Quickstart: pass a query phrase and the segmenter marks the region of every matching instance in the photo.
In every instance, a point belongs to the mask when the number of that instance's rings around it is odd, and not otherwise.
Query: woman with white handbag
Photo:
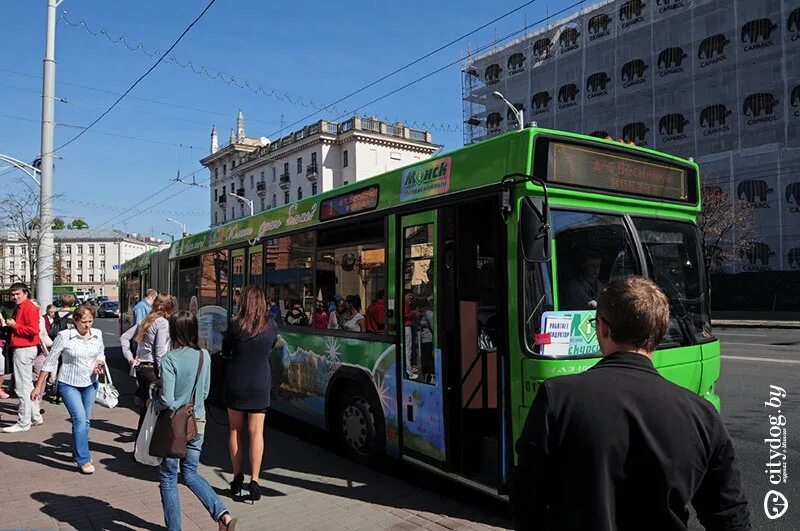
[[[94,310],[90,305],[81,305],[76,308],[72,315],[75,328],[59,332],[44,363],[35,387],[31,394],[31,399],[36,401],[41,399],[49,374],[57,369],[59,358],[63,361],[58,373],[59,392],[70,414],[72,423],[73,453],[80,472],[84,474],[92,474],[95,469],[91,459],[88,440],[91,414],[99,385],[97,377],[105,372],[104,344],[101,331],[93,328]]]

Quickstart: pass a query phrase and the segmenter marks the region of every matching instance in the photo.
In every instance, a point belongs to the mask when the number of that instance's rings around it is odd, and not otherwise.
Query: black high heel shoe
[[[241,496],[241,492],[244,480],[244,474],[239,472],[230,483],[231,497],[237,497]]]
[[[260,486],[257,481],[251,480],[249,484],[249,488],[251,499],[254,502],[260,500],[261,496],[261,491]]]

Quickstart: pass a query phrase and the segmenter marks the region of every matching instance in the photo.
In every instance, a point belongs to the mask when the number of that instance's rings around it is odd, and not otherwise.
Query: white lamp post
[[[251,200],[244,197],[231,192],[227,193],[233,197],[247,204],[250,210],[250,216],[254,216],[254,202]]]
[[[166,220],[175,223],[181,227],[182,231],[182,236],[185,237],[189,235],[187,231],[186,230],[186,224],[171,218],[166,218]]]
[[[498,91],[493,91],[492,95],[495,99],[502,100],[515,114],[517,118],[518,125],[518,129],[520,130],[524,129],[524,113],[522,109],[518,109],[512,104]]]

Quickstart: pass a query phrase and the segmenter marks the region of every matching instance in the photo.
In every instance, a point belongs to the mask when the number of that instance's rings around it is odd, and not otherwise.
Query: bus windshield
[[[613,280],[636,274],[646,274],[659,284],[670,300],[670,323],[661,346],[693,344],[711,337],[711,333],[705,276],[697,230],[692,224],[677,221],[648,218],[634,218],[620,214],[553,209],[552,214],[554,249],[553,260],[548,264],[524,263],[525,273],[523,285],[525,310],[524,331],[527,345],[531,351],[548,355],[598,355],[596,342],[588,339],[582,347],[561,351],[551,346],[541,350],[534,339],[543,332],[547,335],[546,322],[548,318],[561,319],[572,314],[576,325],[591,316],[597,305],[596,299],[603,285]],[[643,252],[638,252],[637,239]]]
[[[644,252],[651,278],[659,284],[669,298],[671,306],[671,321],[663,342],[685,343],[711,338],[711,331],[708,301],[706,295],[705,277],[697,229],[691,224],[660,219],[634,218],[633,222],[637,230]]]

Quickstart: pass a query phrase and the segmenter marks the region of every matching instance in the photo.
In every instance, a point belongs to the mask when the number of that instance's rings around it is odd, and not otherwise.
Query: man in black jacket
[[[669,319],[669,305],[666,296],[653,281],[636,275],[606,284],[598,298],[596,329],[603,359],[585,373],[546,380],[540,387],[517,445],[518,465],[514,471],[511,500],[517,530],[687,530],[688,504],[692,503],[702,524],[709,530],[750,530],[750,519],[731,440],[715,408],[705,399],[662,378],[652,365],[652,353],[666,331]]]

